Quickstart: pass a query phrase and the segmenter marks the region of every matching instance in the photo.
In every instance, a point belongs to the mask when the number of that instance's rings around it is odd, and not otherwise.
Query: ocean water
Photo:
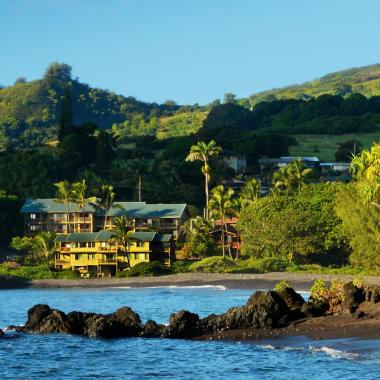
[[[140,338],[105,340],[66,335],[39,335],[8,332],[5,339],[0,339],[0,379],[151,379],[159,378],[168,379],[337,379],[345,380],[354,379],[368,380],[380,378],[380,340],[347,339],[315,341],[302,337],[286,338],[256,342],[246,342],[194,341]],[[202,317],[212,313],[221,313],[230,307],[244,304],[253,291],[232,289],[228,290],[221,286],[200,287],[113,288],[103,289],[40,289],[0,290],[0,329],[12,324],[21,324],[25,323],[27,309],[37,303],[46,303],[65,312],[76,310],[109,313],[122,306],[129,306],[141,315],[143,322],[151,318],[166,324],[170,313],[183,309],[196,312]]]

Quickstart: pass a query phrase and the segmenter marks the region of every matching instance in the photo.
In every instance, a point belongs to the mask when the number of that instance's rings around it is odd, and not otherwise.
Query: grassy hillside
[[[71,91],[74,124],[79,124],[85,122],[92,122],[104,129],[111,128],[114,123],[120,123],[130,119],[137,114],[147,119],[153,116],[171,115],[179,107],[174,104],[167,104],[161,105],[139,101],[132,97],[125,97],[106,90],[94,88],[71,78],[71,66],[55,63],[50,66],[42,79],[29,82],[21,81],[12,86],[0,89],[0,149],[9,145],[17,147],[27,147],[39,145],[55,138],[57,131],[62,100],[67,91]]]
[[[380,131],[377,132],[362,134],[327,135],[295,135],[298,145],[296,146],[291,146],[289,153],[293,156],[316,156],[320,158],[320,160],[327,161],[335,161],[335,152],[337,151],[339,144],[346,141],[353,140],[357,140],[362,143],[364,148],[368,148],[375,142],[380,141]]]
[[[298,85],[289,86],[282,88],[270,90],[254,94],[248,99],[243,100],[243,104],[248,102],[252,105],[259,103],[260,101],[276,99],[307,99],[311,97],[317,97],[323,94],[342,95],[347,95],[354,92],[360,93],[368,97],[371,96],[380,95],[380,64],[376,64],[367,66],[349,69],[333,73],[328,74],[318,79]]]

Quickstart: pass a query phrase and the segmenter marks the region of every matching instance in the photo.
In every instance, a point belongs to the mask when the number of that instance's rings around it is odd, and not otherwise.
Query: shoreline
[[[206,273],[185,273],[153,277],[107,278],[79,279],[49,279],[17,281],[6,279],[0,277],[0,289],[35,288],[47,289],[56,288],[101,288],[124,287],[138,288],[162,286],[203,286],[207,285],[216,286],[223,286],[228,289],[250,289],[254,290],[269,289],[273,289],[276,283],[282,280],[288,281],[293,287],[299,291],[307,291],[316,279],[323,279],[328,282],[334,279],[342,280],[346,282],[352,281],[355,276],[351,275],[334,275],[293,273],[285,272],[273,272],[262,274],[228,274]],[[380,286],[380,276],[364,276],[363,279],[368,285],[376,285]]]

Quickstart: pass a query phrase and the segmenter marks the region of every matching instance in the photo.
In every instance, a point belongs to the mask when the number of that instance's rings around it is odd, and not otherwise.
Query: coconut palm
[[[293,175],[291,170],[289,166],[284,166],[286,167],[281,167],[278,171],[273,174],[272,182],[273,186],[272,191],[275,194],[280,195],[284,194],[288,195],[291,191],[292,189],[293,179]]]
[[[136,182],[136,187],[138,194],[138,201],[141,202],[142,200],[142,180],[143,176],[147,174],[151,169],[151,162],[143,157],[142,158],[138,158],[133,160],[128,161],[127,166],[127,171],[135,178]]]
[[[374,144],[370,150],[364,150],[359,154],[353,157],[350,168],[350,171],[352,175],[357,182],[359,192],[363,199],[364,204],[371,204],[380,209],[380,144]]]
[[[234,190],[230,188],[226,189],[221,185],[212,189],[209,204],[210,216],[214,219],[221,219],[221,227],[222,249],[223,257],[225,257],[225,233],[228,232],[226,224],[226,219],[236,214],[236,203],[233,198]],[[228,244],[229,253],[232,258],[230,247]]]
[[[112,233],[112,238],[118,242],[123,248],[128,265],[130,268],[130,261],[128,252],[132,241],[136,241],[138,239],[132,238],[133,232],[131,227],[127,220],[124,216],[122,216],[114,219],[113,224],[110,230]]]
[[[307,176],[313,171],[309,168],[305,168],[304,164],[300,158],[296,158],[290,165],[290,170],[292,174],[292,181],[294,184],[299,194],[301,191],[301,189],[304,185],[304,181]]]
[[[249,206],[251,204],[261,196],[261,183],[258,179],[252,178],[247,181],[245,185],[240,194],[239,201],[242,208]]]
[[[49,264],[49,260],[53,257],[56,250],[55,247],[55,243],[56,233],[48,231],[46,232],[42,232],[35,236],[34,239],[36,243],[36,248],[38,251],[38,256],[40,257],[42,256]]]
[[[97,199],[95,204],[97,209],[103,210],[105,214],[104,219],[104,229],[106,229],[107,222],[108,218],[108,213],[110,209],[111,208],[116,194],[114,193],[112,185],[102,185],[99,190],[99,196]]]
[[[67,222],[66,232],[69,233],[71,232],[70,219],[70,203],[74,201],[73,187],[72,184],[67,181],[61,181],[54,184],[57,189],[57,196],[55,200],[60,203],[64,204],[66,208],[66,224]]]
[[[187,157],[185,161],[196,161],[198,160],[203,162],[202,171],[205,177],[205,196],[206,200],[205,207],[205,215],[208,219],[209,197],[209,186],[210,174],[211,172],[209,162],[212,157],[216,157],[221,153],[222,149],[220,146],[219,147],[213,139],[208,143],[201,141],[191,147],[190,152]]]
[[[84,209],[87,203],[96,203],[97,199],[96,197],[88,197],[87,190],[87,185],[85,180],[83,178],[82,182],[78,182],[74,183],[72,187],[73,189],[73,197],[78,207],[78,211],[82,214],[83,220],[83,224],[85,224],[85,216]]]

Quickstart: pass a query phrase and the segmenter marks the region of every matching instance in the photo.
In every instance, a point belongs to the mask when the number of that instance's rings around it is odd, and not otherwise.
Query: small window
[[[30,214],[30,219],[36,220],[34,219],[36,219],[36,215],[37,214],[34,213]]]
[[[144,246],[144,242],[138,241],[136,243],[137,248],[138,247],[143,247]]]
[[[80,248],[86,248],[87,245],[86,242],[80,242],[79,245]]]
[[[101,242],[101,247],[104,248],[106,247],[106,242]]]
[[[94,253],[90,253],[92,254],[88,254],[88,259],[91,260],[95,260],[96,256]]]
[[[30,230],[33,231],[37,231],[38,230],[38,226],[36,225],[30,225]]]

